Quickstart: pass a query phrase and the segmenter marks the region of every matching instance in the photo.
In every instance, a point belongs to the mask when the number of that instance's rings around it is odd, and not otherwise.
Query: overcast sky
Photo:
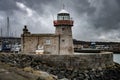
[[[73,38],[75,39],[89,41],[119,41],[120,43],[120,0],[0,0],[0,29],[1,27],[3,31],[3,35],[5,35],[6,31],[6,19],[8,15],[10,19],[11,35],[18,36],[20,36],[22,32],[24,25],[27,25],[30,32],[33,33],[53,33],[55,32],[55,28],[53,25],[53,20],[57,19],[56,18],[57,13],[61,10],[63,2],[65,4],[65,8],[71,15],[74,21],[74,26],[72,27],[73,31]]]

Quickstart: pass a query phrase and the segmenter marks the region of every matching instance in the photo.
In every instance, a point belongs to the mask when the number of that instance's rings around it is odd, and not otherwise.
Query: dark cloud
[[[59,1],[56,0],[22,0],[20,1],[20,0],[17,0],[18,2],[21,2],[24,3],[28,7],[38,12],[41,15],[47,14],[45,12],[47,10],[49,12],[51,10],[51,13],[52,11],[56,10],[57,7],[58,7]],[[46,7],[47,7],[47,8]],[[52,7],[52,8],[51,7]],[[51,8],[51,9],[50,9]],[[48,14],[47,15],[48,15]]]
[[[18,8],[17,9],[15,0],[0,0],[0,11],[4,11],[7,12],[5,13],[9,15],[10,13],[11,15],[13,10],[17,10]]]
[[[11,31],[20,35],[22,31],[23,25],[27,25],[30,27],[28,27],[31,32],[38,33],[45,33],[50,32],[54,33],[54,29],[52,21],[56,18],[57,11],[58,12],[59,12],[61,8],[63,3],[66,5],[65,9],[67,9],[71,14],[75,22],[73,29],[74,38],[82,40],[110,40],[114,41],[114,38],[117,42],[118,41],[120,40],[119,33],[120,35],[119,29],[120,31],[120,0],[78,0],[0,0],[0,22],[2,22],[3,23],[6,19],[7,16],[9,16],[12,30]],[[1,27],[6,26],[6,24],[0,24]]]
[[[95,16],[94,13],[91,17],[91,23],[95,24],[94,25],[94,27],[98,28],[102,28],[107,30],[118,29],[120,25],[119,26],[120,20],[120,14],[119,16],[120,12],[120,5],[119,7],[120,4],[115,1],[117,0],[106,1],[108,0],[102,0],[103,2],[102,6],[104,6],[100,9],[99,13],[96,13],[99,15]]]
[[[89,0],[75,0],[74,3],[73,7],[76,14],[81,15],[85,13],[89,14],[93,14],[95,10],[95,8],[91,6],[91,4],[87,1]],[[76,6],[76,4],[77,4],[77,5]],[[69,6],[70,6],[70,5],[69,4]]]

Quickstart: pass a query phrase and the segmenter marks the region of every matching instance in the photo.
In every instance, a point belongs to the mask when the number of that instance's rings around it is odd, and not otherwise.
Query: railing
[[[54,22],[54,26],[73,26],[73,20],[55,20]]]

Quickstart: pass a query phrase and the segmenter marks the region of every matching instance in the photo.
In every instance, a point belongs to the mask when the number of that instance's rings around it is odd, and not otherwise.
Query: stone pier
[[[32,55],[28,54],[30,55],[24,54],[0,54],[0,61],[8,63],[11,63],[15,65],[24,66],[22,67],[30,66],[34,64],[35,64],[34,66],[44,65],[54,68],[69,69],[83,69],[81,70],[86,69],[96,69],[100,67],[103,68],[109,67],[114,65],[113,60],[113,54],[110,52],[105,52],[101,53],[83,53],[71,55]]]

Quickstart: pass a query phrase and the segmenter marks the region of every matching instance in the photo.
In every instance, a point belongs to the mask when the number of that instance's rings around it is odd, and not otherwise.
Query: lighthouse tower
[[[55,34],[59,36],[59,38],[58,42],[59,40],[58,44],[59,42],[58,46],[59,50],[58,48],[58,54],[63,55],[67,55],[75,53],[74,52],[73,46],[72,31],[73,21],[70,17],[70,15],[68,11],[67,11],[63,8],[57,15],[57,20],[54,21],[54,25],[56,28]]]

